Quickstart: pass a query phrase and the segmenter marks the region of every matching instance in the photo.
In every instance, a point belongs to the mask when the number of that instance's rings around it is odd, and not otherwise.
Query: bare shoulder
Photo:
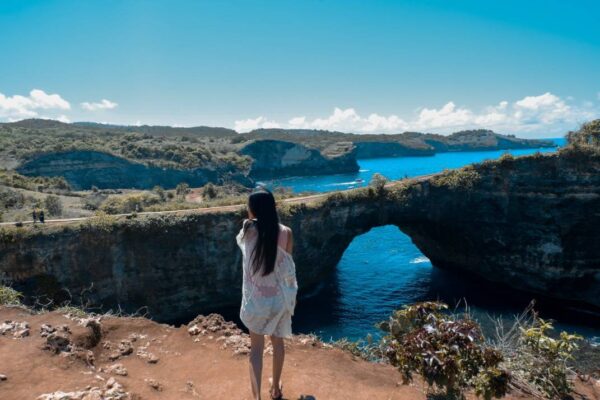
[[[288,234],[292,235],[292,231],[291,228],[287,226],[280,223],[280,229]]]

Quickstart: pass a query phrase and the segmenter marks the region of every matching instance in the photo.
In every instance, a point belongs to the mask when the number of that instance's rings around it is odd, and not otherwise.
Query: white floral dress
[[[240,317],[245,326],[251,331],[258,334],[269,335],[280,337],[288,337],[292,336],[291,319],[294,312],[298,287],[295,274],[295,265],[291,255],[285,250],[290,236],[290,228],[280,224],[277,255],[274,272],[263,277],[260,272],[252,274],[252,253],[256,244],[257,234],[256,228],[252,226],[248,227],[245,234],[243,227],[236,238],[243,255],[243,275],[242,298]]]

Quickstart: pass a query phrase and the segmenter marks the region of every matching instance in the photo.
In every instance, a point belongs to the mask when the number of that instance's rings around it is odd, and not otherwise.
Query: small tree
[[[178,197],[184,198],[185,196],[189,191],[189,184],[182,182],[183,183],[179,183],[176,187],[176,193]]]
[[[217,197],[218,193],[216,188],[214,184],[209,182],[203,188],[203,197],[209,199],[213,199]]]
[[[372,187],[380,194],[384,192],[385,186],[388,181],[388,179],[384,176],[378,173],[375,173],[372,177],[368,185]]]
[[[158,185],[154,187],[153,190],[158,196],[161,202],[165,202],[166,200],[166,193],[164,189],[160,186],[158,186]]]
[[[54,216],[58,216],[62,215],[63,208],[61,200],[57,196],[53,195],[50,195],[46,197],[44,201],[44,205],[50,215]]]

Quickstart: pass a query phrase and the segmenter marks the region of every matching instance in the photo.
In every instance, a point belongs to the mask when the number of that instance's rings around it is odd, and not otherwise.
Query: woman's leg
[[[273,349],[273,381],[274,395],[276,396],[279,394],[281,378],[285,355],[285,351],[284,342],[283,338],[275,336],[270,336]]]
[[[261,398],[260,391],[261,393],[262,364],[263,365],[264,335],[260,335],[250,331],[251,346],[250,359],[250,376],[253,395],[254,400],[260,400]]]

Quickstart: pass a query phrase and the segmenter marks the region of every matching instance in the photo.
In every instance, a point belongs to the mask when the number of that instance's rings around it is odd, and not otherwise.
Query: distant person
[[[293,242],[291,229],[279,223],[275,200],[271,192],[263,189],[249,195],[248,204],[248,219],[244,220],[242,228],[236,238],[243,255],[243,285],[240,318],[249,331],[251,340],[250,369],[251,386],[254,400],[260,400],[264,342],[264,335],[270,336],[273,349],[273,374],[270,391],[270,399],[283,400],[282,392],[281,375],[284,362],[285,352],[283,339],[292,336],[291,321],[296,302],[297,284],[295,273],[295,265],[291,255]]]
[[[32,213],[33,224],[36,224],[38,217],[36,210],[34,209]]]
[[[42,210],[40,210],[39,215],[39,219],[40,223],[44,224],[45,222],[45,218],[44,211]]]

